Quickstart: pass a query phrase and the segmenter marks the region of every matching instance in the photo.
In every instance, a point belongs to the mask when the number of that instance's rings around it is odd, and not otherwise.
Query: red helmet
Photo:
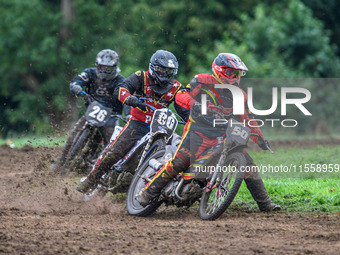
[[[214,77],[221,83],[224,83],[234,85],[238,85],[241,77],[242,76],[244,75],[244,71],[248,70],[246,66],[237,55],[230,53],[220,53],[214,60],[212,64],[212,69]]]

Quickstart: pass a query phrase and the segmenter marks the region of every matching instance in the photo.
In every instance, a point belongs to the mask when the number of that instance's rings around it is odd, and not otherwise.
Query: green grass
[[[305,212],[331,212],[340,211],[340,179],[293,179],[289,178],[285,179],[267,178],[263,180],[263,181],[270,196],[274,202],[280,204],[284,211]],[[257,210],[257,206],[246,186],[244,181],[230,209],[242,209]]]
[[[250,152],[250,154],[258,166],[263,177],[284,178],[340,178],[340,161],[339,157],[340,153],[340,146],[332,147],[315,146],[317,147],[306,149],[300,149],[296,148],[286,149],[279,148],[272,154],[267,151],[257,152]],[[273,170],[273,166],[277,167]]]
[[[259,167],[261,175],[269,194],[274,201],[282,206],[285,211],[308,212],[318,211],[319,212],[329,212],[340,211],[340,174],[339,169],[340,161],[339,157],[340,153],[340,146],[334,147],[328,147],[318,146],[310,149],[297,149],[299,148],[286,149],[278,148],[273,155],[267,151],[257,152],[249,152],[254,161]],[[257,206],[250,194],[244,182],[231,208],[248,208],[251,210],[256,210]],[[263,166],[282,166],[280,165],[292,168],[291,172],[263,172]],[[316,166],[324,167],[326,172],[318,172]],[[314,163],[315,171],[311,168]],[[333,171],[331,172],[330,166],[333,166]],[[293,171],[295,165],[296,172]]]
[[[17,148],[20,148],[26,146],[31,146],[35,147],[42,146],[53,147],[58,146],[62,146],[65,144],[67,137],[61,136],[50,136],[48,135],[40,137],[38,136],[28,135],[30,136],[24,136],[12,138],[9,138]],[[7,144],[7,139],[0,139],[0,145],[5,144]]]

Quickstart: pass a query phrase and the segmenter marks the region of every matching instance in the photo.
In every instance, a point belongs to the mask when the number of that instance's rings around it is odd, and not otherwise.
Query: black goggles
[[[174,75],[178,74],[177,73],[177,68],[166,68],[159,66],[155,66],[154,70],[159,73],[165,76],[169,76],[167,77]]]
[[[116,65],[112,66],[102,65],[98,65],[97,67],[100,71],[104,72],[111,73],[117,69],[117,66]]]

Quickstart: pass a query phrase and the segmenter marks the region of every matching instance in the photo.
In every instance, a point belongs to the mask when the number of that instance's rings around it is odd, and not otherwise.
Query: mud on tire
[[[153,200],[150,204],[143,208],[139,203],[135,198],[135,197],[146,185],[141,176],[147,175],[151,180],[156,173],[154,169],[149,166],[149,161],[153,158],[159,160],[162,158],[165,153],[164,149],[155,151],[150,157],[148,157],[142,165],[139,170],[135,175],[130,185],[129,190],[127,195],[126,206],[128,213],[132,215],[145,217],[151,214],[158,209],[162,202],[158,201],[157,199]]]

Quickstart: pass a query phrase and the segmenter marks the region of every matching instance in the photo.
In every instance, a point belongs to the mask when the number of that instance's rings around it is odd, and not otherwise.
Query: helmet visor
[[[159,66],[155,66],[154,70],[162,77],[170,77],[177,74],[177,68],[167,68]]]

